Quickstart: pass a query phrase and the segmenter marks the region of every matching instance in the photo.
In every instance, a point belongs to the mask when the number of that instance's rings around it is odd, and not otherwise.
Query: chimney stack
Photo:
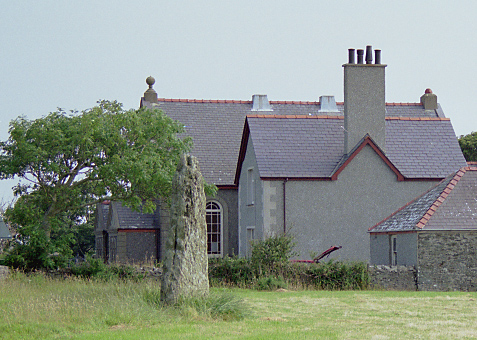
[[[344,153],[348,154],[367,133],[381,149],[385,151],[385,68],[387,65],[381,64],[381,50],[375,50],[374,65],[373,62],[373,50],[371,46],[367,46],[365,59],[367,64],[364,64],[364,49],[357,49],[358,63],[354,64],[354,49],[348,49],[348,63],[343,65],[344,69],[344,127],[345,131],[344,146]]]
[[[252,96],[252,107],[251,111],[273,111],[269,103],[267,95],[260,94],[256,94]]]
[[[437,101],[437,96],[431,92],[433,91],[429,88],[425,90],[425,94],[424,94],[420,97],[420,101],[423,106],[425,110],[435,110],[438,108]]]

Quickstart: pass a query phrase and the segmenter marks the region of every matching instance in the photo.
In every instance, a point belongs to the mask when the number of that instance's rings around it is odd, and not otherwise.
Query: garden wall
[[[401,290],[417,290],[417,272],[414,266],[394,266],[376,265],[374,266],[368,266],[368,272],[370,281],[369,285],[371,289]]]

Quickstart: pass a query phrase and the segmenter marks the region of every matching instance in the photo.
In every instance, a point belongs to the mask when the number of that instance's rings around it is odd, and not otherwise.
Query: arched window
[[[206,212],[207,234],[207,252],[210,257],[218,257],[222,256],[222,225],[223,213],[222,208],[219,203],[214,201],[206,202]]]

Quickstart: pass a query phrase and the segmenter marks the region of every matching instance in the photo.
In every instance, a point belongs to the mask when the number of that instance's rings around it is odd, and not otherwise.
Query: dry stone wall
[[[418,280],[418,289],[428,291],[450,291],[454,290],[463,291],[477,291],[477,232],[473,231],[443,231],[441,232],[430,232],[420,233],[418,237],[418,263],[419,267]]]
[[[417,273],[415,266],[394,266],[377,265],[367,267],[370,280],[370,288],[373,289],[398,290],[417,290],[417,285],[416,281]]]

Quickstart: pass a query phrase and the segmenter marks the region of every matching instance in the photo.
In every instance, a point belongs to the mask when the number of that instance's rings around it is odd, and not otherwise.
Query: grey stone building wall
[[[145,232],[122,232],[125,234],[127,247],[126,248],[126,255],[129,262],[144,263],[150,263],[155,261],[157,257],[157,252],[158,242],[156,230],[153,230]]]
[[[367,229],[379,222],[407,203],[433,186],[436,182],[428,181],[398,181],[396,175],[374,151],[371,147],[366,146],[348,165],[340,174],[336,181],[288,181],[286,192],[286,224],[295,237],[298,251],[301,259],[310,259],[310,252],[320,253],[332,246],[336,245],[344,248],[331,254],[329,258],[364,261],[369,262],[370,258],[370,237]]]
[[[418,233],[418,289],[428,291],[446,291],[450,290],[469,291],[477,291],[477,231],[427,231]]]
[[[413,291],[417,290],[417,269],[413,266],[394,266],[376,265],[367,267],[370,280],[370,289],[401,290],[408,290]]]

